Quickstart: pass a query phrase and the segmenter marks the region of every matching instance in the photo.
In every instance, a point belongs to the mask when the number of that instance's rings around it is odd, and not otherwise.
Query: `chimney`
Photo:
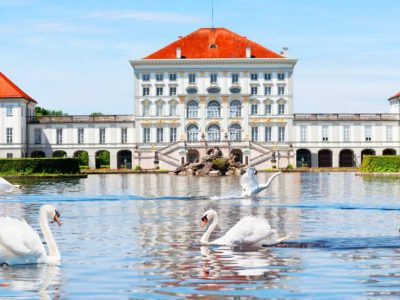
[[[288,49],[290,48],[286,47],[283,47],[281,53],[282,56],[287,57],[288,55]]]
[[[249,46],[247,47],[246,48],[246,58],[251,58],[251,47]]]
[[[181,48],[176,48],[176,58],[179,59],[181,58]]]

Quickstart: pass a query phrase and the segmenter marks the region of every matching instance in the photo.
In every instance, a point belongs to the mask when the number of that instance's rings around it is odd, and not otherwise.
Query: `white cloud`
[[[85,17],[90,18],[96,18],[114,21],[131,19],[139,21],[147,21],[168,22],[179,23],[194,22],[203,21],[203,18],[193,16],[184,14],[173,13],[161,12],[156,12],[134,11],[98,11],[90,13]]]

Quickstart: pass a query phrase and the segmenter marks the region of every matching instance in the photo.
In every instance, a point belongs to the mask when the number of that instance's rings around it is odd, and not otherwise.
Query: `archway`
[[[78,158],[79,164],[81,166],[88,167],[89,165],[89,156],[87,151],[81,150],[79,150],[75,152],[73,156],[74,158]]]
[[[67,157],[67,153],[66,152],[61,150],[56,150],[58,151],[54,151],[52,155],[54,157],[63,158]]]
[[[96,168],[110,168],[110,152],[106,150],[101,150],[97,152],[96,153]]]
[[[354,157],[354,153],[352,150],[348,149],[343,149],[345,150],[341,150],[339,154],[339,167],[353,167],[355,166]]]
[[[118,169],[122,168],[131,169],[132,167],[132,152],[128,150],[122,150],[117,153],[117,167]]]
[[[393,149],[387,148],[389,149],[384,149],[382,153],[384,155],[396,155],[396,151],[397,150]]]
[[[42,151],[36,150],[37,151],[33,151],[31,154],[31,158],[41,158],[46,157],[45,153]]]
[[[311,167],[311,154],[310,150],[306,149],[298,149],[296,152],[296,158],[297,156],[296,162],[296,166],[299,167]]]
[[[361,156],[361,164],[365,155],[375,155],[375,150],[371,149],[364,149],[363,151],[362,149]]]
[[[238,149],[232,149],[230,153],[230,154],[235,156],[235,162],[238,162],[243,163],[243,154],[242,150]]]
[[[323,149],[318,152],[318,167],[332,167],[332,151],[327,149]]]
[[[187,162],[189,163],[193,163],[198,161],[200,156],[198,151],[194,149],[189,149],[187,153]]]

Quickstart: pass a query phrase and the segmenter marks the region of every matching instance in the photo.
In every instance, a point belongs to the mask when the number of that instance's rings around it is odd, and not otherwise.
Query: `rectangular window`
[[[258,73],[251,73],[250,75],[250,79],[253,80],[258,80]]]
[[[156,107],[156,116],[163,116],[164,106],[162,103],[158,103]]]
[[[143,87],[143,96],[148,96],[150,93],[150,88],[148,87]]]
[[[170,115],[173,116],[177,115],[177,107],[176,103],[171,103],[170,106]]]
[[[176,95],[177,93],[176,87],[170,87],[169,90],[169,95],[172,96]]]
[[[270,73],[264,73],[264,80],[266,80],[270,81],[272,78],[272,74]]]
[[[256,104],[251,104],[251,109],[250,114],[253,115],[257,115],[258,113],[258,105]]]
[[[284,95],[285,93],[285,87],[284,86],[280,86],[279,88],[278,86],[278,95]]]
[[[322,129],[322,141],[327,141],[329,140],[328,135],[329,129],[328,131],[328,126],[323,126]]]
[[[6,128],[6,140],[7,144],[12,144],[13,142],[13,128]]]
[[[56,144],[62,144],[63,140],[62,131],[62,129],[56,129]]]
[[[270,104],[265,104],[265,113],[266,115],[270,115],[272,112],[272,105]]]
[[[239,74],[235,73],[236,74],[232,74],[232,83],[238,83],[239,81]]]
[[[270,142],[272,139],[272,127],[265,127],[265,140],[266,142]]]
[[[170,128],[170,142],[176,142],[177,140],[177,129],[175,126],[174,128]]]
[[[169,76],[169,80],[172,81],[176,81],[177,79],[177,74],[175,73],[170,73]]]
[[[156,81],[163,81],[163,73],[157,73],[156,76]]]
[[[343,129],[343,137],[344,141],[348,142],[348,140],[349,142],[351,138],[350,131],[350,126],[344,126]]]
[[[281,141],[285,141],[285,127],[279,127],[278,132],[278,140]]]
[[[278,80],[285,80],[285,73],[278,73],[277,78],[278,76]]]
[[[251,95],[257,95],[258,93],[258,87],[254,86],[252,86],[251,89]]]
[[[37,144],[41,144],[41,129],[36,128],[35,130],[34,128],[34,143]]]
[[[143,116],[149,116],[150,114],[150,104],[148,103],[143,103],[142,106],[143,112]]]
[[[393,139],[392,135],[393,129],[393,127],[391,126],[386,126],[386,141],[392,141]]]
[[[163,128],[157,128],[157,143],[162,143],[163,141]]]
[[[84,129],[82,128],[78,128],[78,144],[83,144],[84,142]]]
[[[278,107],[278,114],[280,115],[285,114],[285,104],[279,104]]]
[[[143,143],[149,143],[150,141],[150,128],[143,128]]]
[[[13,116],[13,107],[11,106],[7,106],[6,109],[6,116]]]
[[[189,83],[196,83],[196,74],[192,73],[190,74],[189,75]]]
[[[121,128],[121,143],[127,143],[127,128]]]
[[[143,74],[142,76],[142,80],[145,81],[150,81],[150,74]]]
[[[212,73],[211,75],[210,73],[210,83],[215,83],[213,84],[217,83],[217,74],[216,73]]]
[[[272,93],[272,87],[268,86],[264,87],[264,94],[267,95],[271,95]]]
[[[251,140],[254,141],[258,141],[258,127],[251,127]]]
[[[365,126],[365,141],[371,141],[372,137],[372,127],[370,126]]]
[[[304,126],[304,125],[300,127],[300,141],[303,142],[307,141],[307,126]]]
[[[156,95],[159,96],[163,95],[163,87],[157,87],[156,90]]]
[[[13,158],[13,153],[7,153],[6,156],[8,158]]]
[[[101,144],[105,143],[105,135],[106,131],[105,133],[106,129],[104,128],[100,128],[99,131],[99,143]]]

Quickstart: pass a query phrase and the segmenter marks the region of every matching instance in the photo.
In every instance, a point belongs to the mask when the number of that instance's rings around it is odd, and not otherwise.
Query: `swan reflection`
[[[57,299],[61,298],[62,274],[60,267],[56,265],[19,265],[21,266],[6,267],[0,268],[0,282],[2,282],[3,287],[0,288],[0,294],[2,289],[7,289],[11,291],[13,290],[20,291],[27,291],[37,293],[37,297],[42,300],[53,299]]]

